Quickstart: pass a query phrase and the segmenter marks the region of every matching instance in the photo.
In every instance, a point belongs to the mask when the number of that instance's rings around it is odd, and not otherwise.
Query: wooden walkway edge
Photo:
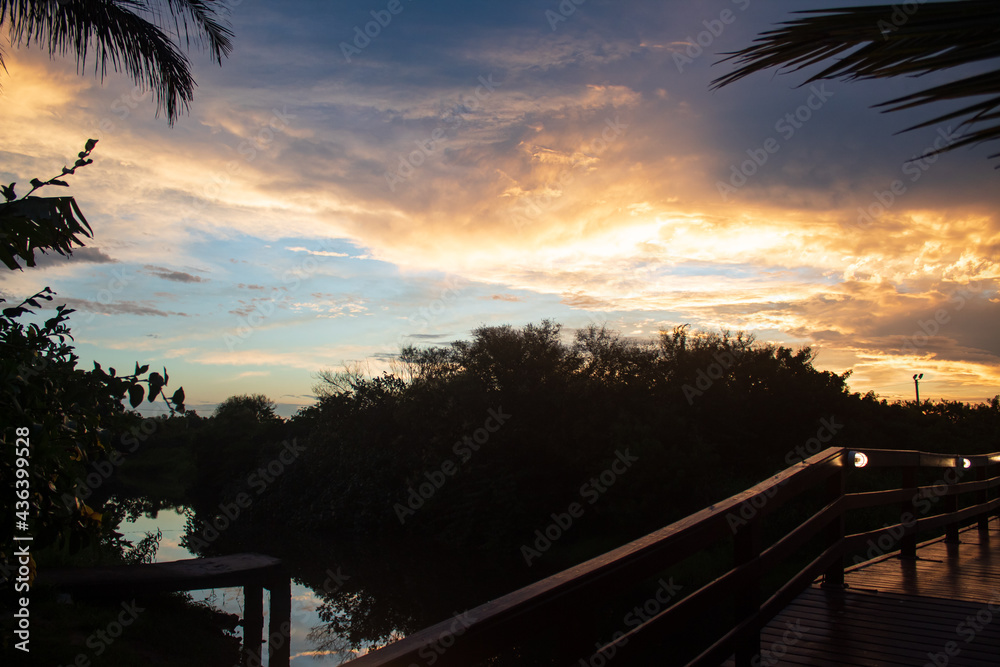
[[[132,595],[243,586],[245,602],[243,626],[244,636],[243,664],[257,667],[261,666],[261,638],[263,630],[263,588],[271,590],[268,648],[270,667],[288,667],[290,658],[290,578],[280,559],[253,553],[243,553],[219,557],[190,559],[161,563],[63,569],[40,570],[35,584],[51,586],[74,593],[104,596],[111,595]]]

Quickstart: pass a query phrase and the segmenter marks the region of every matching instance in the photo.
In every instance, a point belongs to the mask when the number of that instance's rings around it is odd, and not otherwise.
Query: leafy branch
[[[25,314],[34,314],[33,308],[41,308],[40,300],[52,302],[55,292],[47,287],[16,305],[3,309],[0,319],[0,348],[15,344],[13,339],[22,337],[26,344],[37,347],[44,340],[58,339],[59,347],[49,342],[48,353],[40,361],[41,368],[21,368],[17,375],[24,383],[40,372],[52,357],[63,359],[75,365],[78,358],[71,347],[65,343],[66,339],[74,340],[65,322],[75,310],[62,305],[57,307],[56,315],[46,321],[42,327],[33,323],[25,327],[15,324],[14,320]],[[127,398],[133,410],[140,405],[148,393],[148,402],[153,403],[158,398],[162,398],[171,415],[185,412],[183,388],[178,388],[169,398],[163,389],[168,385],[169,377],[164,367],[162,375],[154,371],[145,378],[141,377],[148,372],[149,366],[136,364],[132,375],[118,376],[115,368],[109,367],[107,371],[95,360],[94,369],[90,373],[96,382],[118,402]]]
[[[89,157],[98,140],[88,139],[84,150],[79,153],[73,167],[63,167],[61,174],[45,181],[35,178],[30,181],[32,188],[23,197],[17,198],[15,188],[16,182],[0,186],[5,202],[0,204],[0,260],[11,270],[20,270],[19,257],[29,267],[35,266],[34,251],[39,249],[43,254],[48,250],[52,250],[64,256],[70,256],[74,245],[82,247],[83,243],[78,235],[92,238],[92,230],[73,197],[35,197],[31,194],[45,186],[70,186],[62,177],[74,174],[78,168],[90,165],[94,161]]]
[[[61,174],[44,182],[36,178],[31,180],[32,189],[20,199],[25,199],[38,189],[47,185],[63,186],[68,187],[68,183],[59,179],[65,175],[75,174],[77,168],[83,167],[93,163],[93,159],[89,157],[91,152],[99,141],[94,139],[88,139],[84,150],[78,153],[78,158],[75,162],[74,167],[71,168],[63,166]],[[11,182],[8,187],[0,184],[0,189],[7,203],[17,199],[15,191],[16,182]]]
[[[172,415],[185,412],[183,387],[169,396],[163,391],[169,380],[165,368],[162,375],[136,363],[133,374],[120,376],[113,367],[106,371],[95,361],[93,370],[78,369],[79,358],[71,343],[73,339],[67,321],[73,310],[64,304],[57,306],[55,315],[41,323],[21,321],[22,316],[33,315],[53,300],[54,292],[48,287],[15,305],[0,309],[0,444],[13,443],[16,424],[30,425],[32,453],[32,495],[30,501],[36,548],[66,544],[72,554],[94,539],[102,516],[77,498],[80,479],[90,464],[108,460],[110,439],[115,432],[123,432],[138,415],[124,406],[126,400],[134,411],[147,397],[151,404],[161,397]],[[98,141],[89,139],[72,167],[63,167],[61,174],[45,181],[32,178],[30,191],[18,200],[14,182],[0,188],[6,202],[0,204],[0,257],[10,270],[22,269],[17,259],[35,267],[34,250],[53,250],[65,256],[71,254],[74,245],[83,246],[77,235],[92,237],[92,232],[73,197],[39,197],[31,195],[45,186],[69,186],[63,178],[92,163],[89,156]],[[6,458],[0,461],[0,478],[14,479],[13,460]],[[13,504],[0,502],[0,520],[12,523]],[[10,540],[0,540],[0,561],[13,552]]]

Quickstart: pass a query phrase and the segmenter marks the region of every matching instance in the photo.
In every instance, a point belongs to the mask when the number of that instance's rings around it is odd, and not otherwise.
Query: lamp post
[[[919,380],[923,378],[923,373],[918,374],[913,374],[913,379],[915,384],[916,402],[918,406],[920,402],[919,395]]]

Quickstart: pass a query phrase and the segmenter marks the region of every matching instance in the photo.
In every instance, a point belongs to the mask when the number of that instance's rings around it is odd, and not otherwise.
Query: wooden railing
[[[262,664],[261,639],[263,628],[263,588],[271,591],[268,643],[269,667],[288,667],[290,660],[290,577],[281,560],[261,554],[243,553],[218,557],[189,559],[159,563],[44,570],[39,572],[38,583],[77,593],[103,596],[138,595],[156,593],[242,586],[244,590],[243,634],[245,639],[240,663],[250,667],[258,667]]]
[[[824,586],[843,587],[845,559],[872,544],[890,545],[884,552],[915,559],[918,535],[944,530],[948,541],[958,542],[958,528],[978,520],[981,531],[1000,506],[1000,477],[991,475],[1000,461],[1000,453],[960,456],[897,450],[829,448],[742,492],[628,544],[418,632],[348,663],[354,667],[410,667],[414,665],[470,665],[499,654],[525,637],[549,635],[555,643],[574,639],[577,646],[590,646],[591,657],[571,664],[629,664],[627,656],[641,656],[662,646],[664,636],[678,627],[691,627],[691,620],[709,615],[717,621],[719,605],[731,604],[736,623],[720,630],[716,639],[687,664],[718,665],[734,655],[738,666],[760,665],[760,629],[802,591],[822,576]],[[686,559],[730,540],[732,544],[732,568],[651,618],[594,651],[595,637],[574,636],[573,628],[586,626],[587,617],[603,600],[664,571]],[[819,493],[819,509],[764,547],[764,520],[771,514]],[[859,533],[845,534],[847,513],[866,508],[899,509],[899,522]],[[901,471],[901,484],[895,489],[845,493],[846,476],[875,475],[878,468]],[[765,597],[764,578],[780,567],[801,558],[805,546],[813,545],[812,559],[794,574],[785,578]],[[936,470],[934,483],[919,484],[928,469]],[[680,664],[667,654],[657,664]]]

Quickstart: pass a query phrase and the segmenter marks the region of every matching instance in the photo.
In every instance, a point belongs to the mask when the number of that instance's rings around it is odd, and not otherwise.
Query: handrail
[[[1000,484],[1000,477],[988,477],[989,467],[1000,465],[1000,453],[961,456],[914,451],[831,447],[744,491],[623,546],[420,631],[347,663],[354,667],[409,667],[414,664],[466,665],[495,656],[510,644],[510,638],[539,632],[556,624],[563,629],[585,619],[591,607],[611,594],[636,584],[728,538],[734,545],[734,565],[715,579],[626,633],[621,632],[596,651],[604,659],[645,650],[662,640],[662,629],[701,610],[710,610],[727,597],[736,601],[737,623],[689,664],[716,664],[735,654],[737,666],[760,664],[760,631],[771,618],[822,574],[826,586],[843,586],[844,557],[887,535],[902,557],[915,557],[916,534],[946,527],[947,539],[957,541],[958,523],[976,518],[984,531],[988,517],[1000,508],[1000,498],[989,497]],[[766,547],[761,546],[763,520],[788,502],[818,488],[824,492],[823,507]],[[932,506],[943,498],[944,512],[933,516],[899,515],[901,523],[851,535],[845,534],[845,515],[852,510],[869,507]],[[761,579],[816,537],[823,537],[823,551],[766,599],[762,599]],[[861,468],[897,468],[903,471],[903,488],[857,493],[845,493],[845,476]],[[916,470],[933,467],[947,471],[936,484],[920,486]],[[959,495],[979,494],[979,503],[958,510]],[[978,473],[976,481],[960,481],[970,468]],[[594,637],[580,641],[594,647]]]

